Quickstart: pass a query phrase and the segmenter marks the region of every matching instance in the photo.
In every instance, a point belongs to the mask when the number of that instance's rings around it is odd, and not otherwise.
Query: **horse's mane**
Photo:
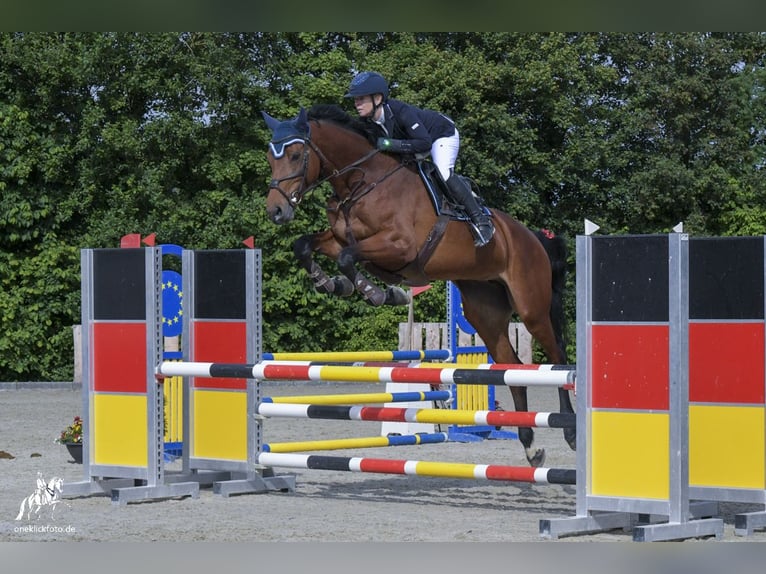
[[[326,120],[360,135],[366,139],[370,144],[375,145],[378,135],[377,126],[371,122],[365,121],[350,115],[337,105],[329,104],[315,104],[308,111],[308,120]]]

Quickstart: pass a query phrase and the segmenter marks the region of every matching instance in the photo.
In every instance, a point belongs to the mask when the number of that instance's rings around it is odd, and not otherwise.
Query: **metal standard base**
[[[561,536],[595,533],[618,529],[630,530],[636,522],[635,515],[619,512],[606,512],[583,516],[577,516],[568,518],[550,519],[542,519],[539,523],[539,531],[542,538],[557,539]]]
[[[218,471],[195,470],[191,471],[184,471],[172,473],[165,472],[164,483],[189,482],[195,482],[202,486],[210,487],[218,481],[231,479],[232,475],[231,471]]]
[[[569,518],[540,520],[540,535],[545,538],[556,539],[560,536],[590,534],[619,529],[626,531],[633,529],[633,540],[639,542],[649,541],[676,540],[714,536],[718,539],[723,538],[723,520],[716,518],[693,519],[683,523],[667,522],[667,517],[619,512],[605,512]],[[717,513],[717,503],[693,503],[690,508],[692,516],[709,516]],[[665,522],[655,522],[659,520],[665,520]]]
[[[95,479],[74,483],[65,483],[62,488],[62,498],[93,496],[110,496],[113,503],[122,504],[138,501],[187,496],[195,498],[199,497],[199,482],[178,482],[160,485],[140,485],[141,480],[132,478],[109,478]]]
[[[745,513],[739,514],[735,516],[735,535],[742,536],[748,536],[752,535],[755,529],[766,528],[766,511],[759,511],[757,512]]]
[[[117,479],[113,478],[97,479],[95,478],[91,480],[73,483],[64,483],[62,487],[62,498],[92,496],[96,495],[105,496],[111,496],[113,489],[132,487],[136,485],[136,479],[130,478],[121,478]]]
[[[227,497],[233,495],[253,493],[260,493],[272,491],[289,492],[295,492],[295,482],[296,475],[292,474],[282,474],[267,477],[257,476],[244,479],[217,482],[213,484],[213,493]]]
[[[518,440],[518,434],[512,431],[494,430],[489,430],[485,432],[463,432],[452,430],[448,431],[448,440],[451,442],[459,442],[463,443],[472,442],[481,442],[484,440]]]
[[[469,443],[470,442],[482,442],[486,438],[474,433],[466,433],[453,431],[449,431],[448,436],[448,441],[451,442]]]
[[[212,487],[214,493],[227,497],[236,494],[273,492],[295,492],[296,475],[292,474],[271,475],[264,477],[258,474],[249,477],[244,473],[234,473],[227,471],[192,471],[194,472],[166,473],[164,484],[156,485],[140,484],[142,480],[131,478],[112,478],[94,479],[75,483],[65,483],[62,487],[62,498],[94,496],[109,496],[114,504],[120,505],[135,502],[168,498],[187,497],[198,498],[201,485]],[[238,474],[244,478],[234,478]]]
[[[684,539],[714,536],[719,540],[723,538],[723,519],[710,518],[709,519],[693,520],[681,523],[671,523],[657,524],[638,526],[634,528],[633,537],[633,541],[639,542],[681,540]]]
[[[518,440],[518,435],[516,432],[504,430],[494,430],[489,433],[488,438],[494,440]]]

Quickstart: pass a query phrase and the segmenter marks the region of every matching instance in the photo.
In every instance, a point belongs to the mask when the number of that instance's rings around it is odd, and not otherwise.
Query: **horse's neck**
[[[46,489],[47,493],[52,497],[54,497],[61,492],[62,488],[59,479],[53,479],[47,483]]]
[[[317,147],[333,165],[326,167],[340,170],[358,161],[373,150],[365,138],[358,134],[336,126],[320,124],[319,129],[315,130],[312,139]]]
[[[374,154],[375,150],[364,137],[336,126],[324,126],[320,137],[314,138],[314,142],[324,155],[330,165],[326,165],[324,169],[330,172],[322,174],[328,178],[333,170],[341,172],[341,176],[330,181],[338,197],[342,200],[349,196],[383,181],[395,171],[401,167],[399,161],[395,158],[383,153]]]

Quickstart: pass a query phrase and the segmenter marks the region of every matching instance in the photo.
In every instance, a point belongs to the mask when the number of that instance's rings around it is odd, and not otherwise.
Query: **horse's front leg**
[[[408,305],[410,300],[408,293],[398,286],[388,286],[385,290],[374,283],[358,268],[359,257],[357,248],[349,246],[341,250],[337,259],[338,267],[345,277],[349,279],[356,290],[367,302],[374,306],[388,305],[393,306]]]
[[[313,257],[313,253],[317,251],[334,258],[340,250],[340,246],[335,240],[331,232],[327,230],[320,233],[303,236],[296,240],[293,247],[295,257],[309,275],[317,292],[344,297],[351,295],[354,291],[353,283],[344,275],[329,277],[326,273],[316,262]]]

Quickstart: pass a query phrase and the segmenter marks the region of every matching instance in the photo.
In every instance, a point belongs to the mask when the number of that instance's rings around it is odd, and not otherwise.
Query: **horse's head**
[[[268,159],[272,172],[267,201],[267,212],[272,221],[278,224],[287,223],[293,219],[294,209],[306,194],[328,180],[338,197],[346,197],[352,188],[356,188],[364,179],[366,171],[372,168],[372,160],[391,166],[389,162],[399,163],[389,157],[379,156],[375,144],[379,129],[376,125],[353,118],[336,105],[319,104],[314,106],[307,112],[303,107],[295,118],[285,121],[279,121],[262,111],[263,116],[272,133],[272,138],[269,144]]]
[[[268,217],[276,224],[285,224],[294,218],[294,209],[311,188],[311,184],[319,177],[320,161],[311,154],[310,133],[306,109],[301,108],[299,114],[291,120],[279,121],[265,112],[261,112],[272,134],[267,156],[272,172],[266,204]]]
[[[47,493],[50,497],[54,498],[58,498],[62,494],[63,490],[63,486],[64,480],[60,477],[53,477],[48,481],[47,486]]]

